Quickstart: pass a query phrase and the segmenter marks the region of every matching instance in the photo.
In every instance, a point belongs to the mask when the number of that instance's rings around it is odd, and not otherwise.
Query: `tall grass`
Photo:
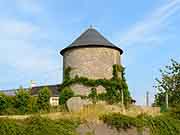
[[[34,116],[36,117],[31,117],[24,120],[15,120],[4,118],[5,119],[0,119],[0,135],[77,135],[77,133],[75,131],[79,124],[79,122],[80,121],[71,119],[72,120],[65,119],[51,120],[47,118],[43,118],[39,116]]]

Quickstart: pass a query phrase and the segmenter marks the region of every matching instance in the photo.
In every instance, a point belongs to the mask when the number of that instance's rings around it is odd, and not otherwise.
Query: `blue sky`
[[[156,92],[153,87],[155,84],[155,78],[160,76],[159,69],[170,63],[170,58],[173,58],[180,62],[180,0],[140,0],[136,1],[128,0],[123,1],[121,0],[48,0],[0,0],[0,84],[0,89],[8,89],[17,88],[21,85],[28,88],[30,84],[30,80],[35,80],[37,85],[52,84],[56,84],[62,81],[62,58],[59,54],[60,50],[68,45],[77,37],[91,25],[92,25],[107,38],[112,42],[123,49],[124,53],[122,57],[122,62],[126,69],[126,76],[132,96],[136,99],[138,104],[144,104],[146,90],[150,91],[152,101],[154,92]]]

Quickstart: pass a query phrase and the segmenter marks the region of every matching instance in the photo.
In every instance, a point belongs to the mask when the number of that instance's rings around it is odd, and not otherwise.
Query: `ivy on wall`
[[[79,77],[77,74],[74,79],[70,77],[70,73],[72,70],[72,68],[71,67],[67,67],[64,72],[64,80],[62,84],[60,86],[60,91],[64,90],[63,89],[68,87],[72,85],[73,84],[81,84],[85,86],[94,87],[102,86],[106,89],[106,93],[98,94],[97,99],[106,101],[110,104],[117,103],[121,102],[122,98],[122,94],[123,94],[124,100],[124,104],[126,105],[130,103],[131,99],[130,95],[126,81],[125,76],[125,68],[124,68],[120,65],[116,64],[111,68],[113,68],[113,72],[112,73],[113,77],[110,79],[97,79],[97,80],[86,78],[88,77]]]

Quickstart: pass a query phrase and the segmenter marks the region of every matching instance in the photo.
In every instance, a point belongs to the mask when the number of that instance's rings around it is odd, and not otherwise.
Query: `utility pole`
[[[146,94],[146,106],[149,107],[149,91],[147,91]]]
[[[36,86],[36,82],[34,80],[30,80],[30,89],[31,89]]]

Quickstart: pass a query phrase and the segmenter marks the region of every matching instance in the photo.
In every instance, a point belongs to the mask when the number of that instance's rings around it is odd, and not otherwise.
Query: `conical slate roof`
[[[90,28],[88,29],[83,33],[71,44],[67,47],[62,50],[61,49],[61,53],[60,51],[61,55],[65,54],[63,53],[70,49],[75,48],[90,47],[103,47],[112,48],[120,51],[121,55],[123,53],[122,49],[121,49],[113,44],[100,34],[97,30],[93,28]]]

